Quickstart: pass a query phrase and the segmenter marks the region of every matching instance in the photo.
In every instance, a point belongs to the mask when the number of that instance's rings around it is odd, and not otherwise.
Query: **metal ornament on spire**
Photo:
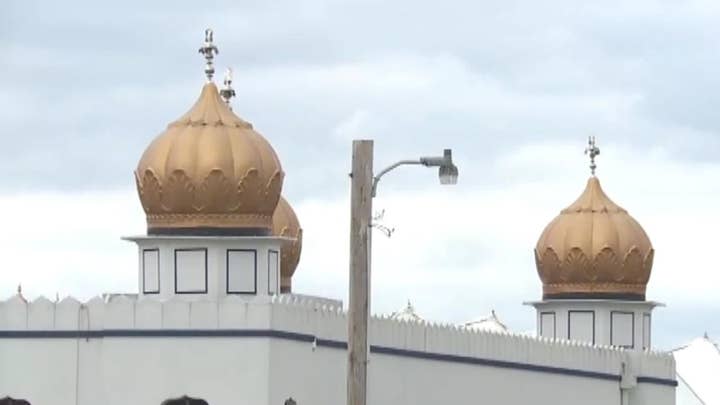
[[[588,146],[585,150],[585,154],[590,156],[590,165],[591,173],[594,177],[597,166],[595,162],[595,157],[600,154],[600,148],[596,145],[596,141],[594,136],[590,136],[588,139]]]
[[[202,47],[199,48],[198,52],[202,54],[206,60],[206,65],[204,71],[206,75],[208,82],[211,82],[215,71],[214,67],[213,62],[214,55],[218,54],[219,52],[218,48],[214,45],[213,40],[213,33],[212,29],[208,28],[205,31],[205,41]]]
[[[225,74],[223,82],[223,86],[219,93],[223,99],[230,110],[232,110],[232,106],[230,104],[230,99],[236,95],[235,91],[232,87],[232,69],[227,67]]]

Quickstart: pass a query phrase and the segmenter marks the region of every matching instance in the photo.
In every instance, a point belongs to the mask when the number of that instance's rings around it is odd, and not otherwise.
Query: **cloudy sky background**
[[[717,255],[720,196],[720,75],[720,4],[716,1],[612,1],[582,5],[577,2],[316,0],[197,2],[48,2],[11,0],[0,5],[0,214],[3,265],[0,271],[0,297],[11,295],[20,281],[27,296],[69,294],[85,299],[102,292],[136,291],[136,249],[119,236],[144,233],[144,219],[131,174],[144,148],[164,127],[191,107],[203,83],[203,59],[197,52],[206,26],[214,27],[220,52],[216,60],[219,73],[228,65],[235,70],[235,111],[250,122],[273,143],[287,173],[283,193],[294,206],[305,230],[304,251],[294,284],[297,292],[344,298],[347,290],[350,145],[353,138],[375,138],[375,164],[378,169],[396,160],[432,154],[451,146],[461,174],[457,187],[439,187],[435,172],[417,168],[402,168],[383,179],[374,208],[385,211],[384,224],[397,230],[391,238],[374,234],[373,303],[376,312],[392,312],[411,298],[421,316],[434,320],[462,322],[496,310],[511,328],[520,331],[534,329],[534,311],[521,305],[542,295],[531,250],[544,226],[582,191],[589,173],[583,151],[587,135],[597,135],[601,150],[598,173],[606,191],[645,227],[657,252],[647,298],[667,303],[654,314],[654,339],[663,348],[675,347],[705,332],[720,339],[720,268]]]

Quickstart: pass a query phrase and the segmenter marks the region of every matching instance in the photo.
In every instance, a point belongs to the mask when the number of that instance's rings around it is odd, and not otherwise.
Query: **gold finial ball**
[[[654,250],[647,235],[639,223],[605,194],[597,177],[592,176],[588,181],[586,188],[580,197],[548,224],[539,239],[535,251],[537,270],[543,285],[543,299],[580,298],[607,298],[644,300],[647,285],[652,269]]]
[[[139,196],[146,214],[149,234],[269,235],[272,227],[272,217],[281,193],[284,175],[280,162],[273,148],[251,125],[235,115],[222,100],[214,83],[207,83],[198,100],[189,112],[171,124],[147,147],[138,164],[135,174]]]
[[[281,292],[290,292],[292,287],[292,278],[299,263],[302,247],[302,229],[294,211],[288,202],[281,196],[273,217],[273,235],[291,238],[294,240],[283,241],[281,256]]]

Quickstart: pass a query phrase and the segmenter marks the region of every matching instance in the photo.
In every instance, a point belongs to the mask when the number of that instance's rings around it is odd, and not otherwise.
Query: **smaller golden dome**
[[[274,236],[279,236],[293,238],[293,240],[284,241],[282,245],[281,256],[281,292],[290,292],[292,287],[292,277],[298,265],[302,248],[302,230],[297,217],[294,211],[287,201],[281,195],[273,216],[273,225],[272,232]]]
[[[641,226],[622,208],[609,199],[601,187],[599,180],[594,176],[589,179],[582,195],[551,222],[547,226],[538,240],[535,252],[537,271],[543,283],[543,298],[616,298],[644,300],[646,288],[652,268],[654,251],[647,235]]]
[[[190,111],[174,122],[147,147],[138,164],[135,174],[139,196],[147,216],[148,233],[269,235],[272,227],[272,217],[280,195],[284,174],[279,160],[271,145],[248,123],[236,116],[221,99],[214,83],[208,83],[203,87],[200,97]]]

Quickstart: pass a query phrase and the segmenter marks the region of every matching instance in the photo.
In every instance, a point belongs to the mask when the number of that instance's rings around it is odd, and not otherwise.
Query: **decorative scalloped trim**
[[[173,214],[195,214],[206,213],[249,214],[258,213],[265,216],[266,210],[271,217],[279,198],[284,173],[278,170],[270,178],[266,184],[262,184],[258,176],[258,169],[250,168],[238,182],[236,186],[220,169],[214,169],[206,176],[201,184],[195,185],[190,177],[182,170],[175,170],[163,179],[159,178],[152,169],[148,168],[143,171],[142,178],[135,172],[136,183],[142,205],[148,215]]]
[[[614,250],[609,247],[603,248],[592,260],[588,260],[584,252],[578,248],[571,249],[565,257],[560,259],[554,249],[547,247],[542,254],[535,250],[535,256],[538,273],[544,285],[552,290],[545,293],[594,292],[619,292],[644,293],[651,272],[654,255],[654,250],[650,249],[643,257],[638,248],[634,246],[622,256],[623,260],[619,260]]]

